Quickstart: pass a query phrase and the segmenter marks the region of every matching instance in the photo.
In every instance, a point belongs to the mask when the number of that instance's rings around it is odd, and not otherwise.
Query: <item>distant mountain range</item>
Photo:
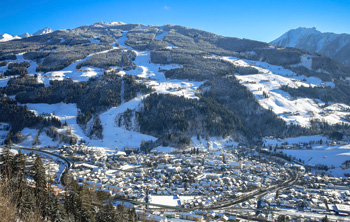
[[[300,27],[300,28],[290,30],[277,39],[270,42],[270,44],[276,46],[289,47],[293,47],[305,50],[312,52],[317,52],[325,55],[341,63],[350,65],[350,34],[338,34],[327,32],[324,33],[319,31],[315,28],[304,28]]]
[[[0,42],[4,42],[17,39],[27,38],[33,36],[41,35],[46,34],[53,32],[53,31],[50,27],[46,27],[37,31],[32,34],[30,34],[27,32],[20,35],[11,35],[6,33],[4,34],[0,34]]]

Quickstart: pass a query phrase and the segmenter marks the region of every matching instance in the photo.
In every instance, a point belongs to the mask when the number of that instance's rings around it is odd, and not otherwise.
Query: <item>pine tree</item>
[[[37,206],[39,207],[41,213],[44,218],[48,216],[47,200],[47,196],[46,191],[47,193],[46,186],[47,186],[45,173],[45,169],[43,165],[43,162],[40,156],[37,153],[32,170],[32,176],[35,182],[35,194]]]
[[[23,155],[19,149],[19,153],[14,157],[13,162],[13,170],[14,174],[13,179],[13,186],[12,186],[16,191],[16,197],[17,208],[20,209],[22,208],[22,205],[24,197],[24,192],[27,186],[26,181],[25,174],[26,158],[24,154]]]
[[[37,207],[36,209],[36,201],[34,193],[33,193],[31,188],[27,188],[24,192],[23,198],[21,201],[21,205],[19,209],[20,213],[19,215],[20,217],[28,219],[28,221],[35,221],[34,218],[40,218],[41,213],[39,211]],[[38,213],[38,215],[36,215],[34,214]]]
[[[14,158],[12,153],[11,152],[9,148],[4,148],[2,152],[2,158],[3,164],[0,166],[1,172],[2,175],[9,180],[12,176],[12,174],[13,168],[12,170],[13,158]]]
[[[116,212],[112,204],[110,203],[100,208],[100,211],[97,213],[96,218],[96,222],[112,222],[117,221],[117,217]]]
[[[33,178],[35,182],[35,194],[38,195],[45,191],[46,187],[45,169],[43,165],[43,162],[40,156],[37,153],[34,163],[32,171],[33,175]]]
[[[327,214],[324,218],[323,217],[321,221],[324,222],[328,222],[329,220],[327,216]]]
[[[48,218],[50,218],[50,221],[60,222],[61,221],[65,221],[65,217],[63,208],[58,199],[50,189],[47,193],[47,207],[46,207],[48,212],[47,215]]]
[[[130,220],[127,220],[133,222],[136,221],[137,217],[137,216],[135,208],[133,208],[129,210],[129,218],[128,219]]]

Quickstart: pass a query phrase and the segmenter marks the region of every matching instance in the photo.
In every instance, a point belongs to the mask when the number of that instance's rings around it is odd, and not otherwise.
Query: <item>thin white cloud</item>
[[[170,7],[168,6],[164,6],[164,10],[170,10]]]

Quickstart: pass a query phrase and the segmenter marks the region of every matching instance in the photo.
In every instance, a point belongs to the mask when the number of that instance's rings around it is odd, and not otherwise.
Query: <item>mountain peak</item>
[[[24,33],[20,35],[19,36],[19,37],[24,38],[31,37],[32,35],[27,32],[25,33]]]
[[[48,34],[54,31],[49,27],[44,27],[46,28],[41,29],[34,33],[33,32],[34,37],[36,35],[38,35]]]
[[[0,34],[0,42],[10,41],[16,39],[20,39],[20,37],[16,35],[12,35],[5,33],[4,34]]]
[[[123,25],[127,23],[121,22],[111,22],[110,25]]]
[[[317,31],[317,28],[315,27],[307,28],[309,27],[298,27],[297,29],[293,29],[289,31],[296,30],[313,30]]]
[[[312,52],[316,52],[321,53],[339,62],[346,64],[350,64],[350,60],[348,59],[350,54],[349,48],[350,46],[350,34],[337,34],[329,32],[322,32],[316,29],[316,27],[308,28],[302,27],[290,30],[278,38],[270,42],[271,45],[283,47],[293,47],[305,50]]]

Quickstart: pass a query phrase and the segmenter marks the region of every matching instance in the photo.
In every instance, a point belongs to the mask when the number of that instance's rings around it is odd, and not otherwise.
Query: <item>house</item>
[[[185,213],[181,212],[180,215],[180,219],[190,220],[194,221],[198,221],[203,222],[203,216],[199,215],[192,214],[188,213]]]
[[[126,154],[137,153],[139,152],[139,148],[137,147],[124,147],[124,151]]]
[[[347,214],[347,215],[350,214],[350,205],[340,204],[335,204],[336,208],[336,212],[344,214],[344,215]]]
[[[109,185],[104,185],[104,187],[105,189],[113,192],[114,193],[122,192],[123,190],[123,188],[122,187],[118,187]]]
[[[237,161],[232,161],[234,162],[230,162],[229,165],[231,169],[240,169],[241,168],[241,164]]]

